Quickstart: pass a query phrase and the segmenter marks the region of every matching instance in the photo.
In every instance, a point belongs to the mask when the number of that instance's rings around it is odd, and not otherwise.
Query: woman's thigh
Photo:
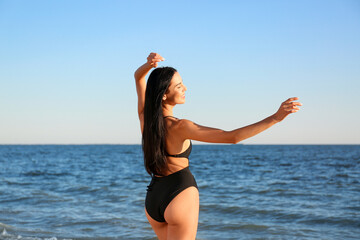
[[[159,239],[160,240],[166,240],[167,238],[167,225],[169,225],[165,222],[159,222],[155,220],[147,213],[146,208],[145,209],[145,213],[147,218],[155,233]]]
[[[197,230],[198,223],[199,209],[199,193],[197,187],[189,187],[177,195],[169,204],[165,210],[164,215],[165,219],[167,223],[167,239],[195,239]]]

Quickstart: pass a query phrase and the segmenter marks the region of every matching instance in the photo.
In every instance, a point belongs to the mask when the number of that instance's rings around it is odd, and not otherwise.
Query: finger
[[[297,108],[298,105],[292,104],[288,104],[287,106],[286,104],[286,108]]]
[[[154,58],[152,61],[158,62],[163,61],[162,59],[158,58]]]
[[[289,108],[292,108],[293,106],[293,104],[289,103],[291,104],[283,104],[283,108],[287,108],[285,109]]]
[[[285,107],[285,111],[287,111],[298,110],[296,111],[300,110],[298,107],[294,106],[286,108]]]
[[[284,108],[285,107],[298,106],[302,106],[302,103],[296,102],[292,102],[288,103],[283,103]]]
[[[297,107],[298,105],[291,103],[287,104],[283,104],[283,108],[287,108],[285,109]]]
[[[291,102],[287,104],[283,104],[286,106],[302,106],[302,104],[298,102]]]
[[[290,98],[285,101],[284,102],[284,103],[288,103],[295,100],[298,100],[298,97],[293,97],[291,98]]]
[[[166,60],[162,57],[148,57],[147,60],[151,62],[158,62]]]
[[[151,52],[148,57],[149,58],[154,58],[160,56],[159,54],[152,52]]]
[[[155,63],[157,67],[158,63],[159,62],[162,60],[158,59],[154,59],[152,60],[151,61],[151,65],[155,65]]]
[[[164,61],[166,59],[164,58],[159,55],[153,58],[156,59],[160,61]]]
[[[158,61],[153,61],[152,60],[151,65],[155,66],[156,65],[157,66],[158,65]]]
[[[159,55],[161,54],[154,53],[154,54],[153,58],[157,59],[166,60],[161,56]]]

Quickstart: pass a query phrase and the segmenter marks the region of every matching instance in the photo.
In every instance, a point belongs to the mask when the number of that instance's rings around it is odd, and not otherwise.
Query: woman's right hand
[[[158,62],[166,60],[163,57],[156,53],[152,53],[154,52],[150,53],[148,57],[147,58],[147,64],[151,66],[152,67],[156,68],[158,66]]]
[[[293,113],[298,112],[296,111],[301,110],[296,106],[301,106],[303,105],[299,102],[293,102],[294,100],[298,100],[297,96],[292,98],[290,98],[283,102],[277,112],[273,115],[273,119],[278,122],[282,121],[282,120],[290,114]]]

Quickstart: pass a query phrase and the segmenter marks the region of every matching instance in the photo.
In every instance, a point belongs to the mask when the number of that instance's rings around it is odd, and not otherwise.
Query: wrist
[[[271,115],[270,117],[274,123],[279,123],[281,120],[275,116],[277,115],[275,114]]]
[[[150,64],[152,63],[146,62],[144,65],[150,68],[154,67]]]

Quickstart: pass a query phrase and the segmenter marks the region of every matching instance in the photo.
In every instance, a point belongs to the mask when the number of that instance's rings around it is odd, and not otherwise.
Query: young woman
[[[196,182],[189,169],[189,157],[192,147],[191,140],[214,143],[236,143],[253,136],[267,129],[282,120],[291,113],[297,112],[302,104],[294,101],[299,98],[290,98],[283,102],[277,112],[261,121],[247,126],[229,131],[202,126],[189,120],[176,118],[173,114],[173,109],[176,105],[185,103],[185,93],[187,89],[183,83],[180,75],[174,68],[168,67],[157,68],[158,62],[166,60],[157,53],[150,53],[145,64],[138,68],[135,73],[136,88],[138,97],[138,113],[141,127],[145,169],[153,177],[148,187],[145,203],[145,212],[148,220],[157,236],[160,240],[167,239],[195,239],[197,230],[199,210],[199,195]],[[145,77],[152,68],[156,68],[151,72],[146,85]]]

